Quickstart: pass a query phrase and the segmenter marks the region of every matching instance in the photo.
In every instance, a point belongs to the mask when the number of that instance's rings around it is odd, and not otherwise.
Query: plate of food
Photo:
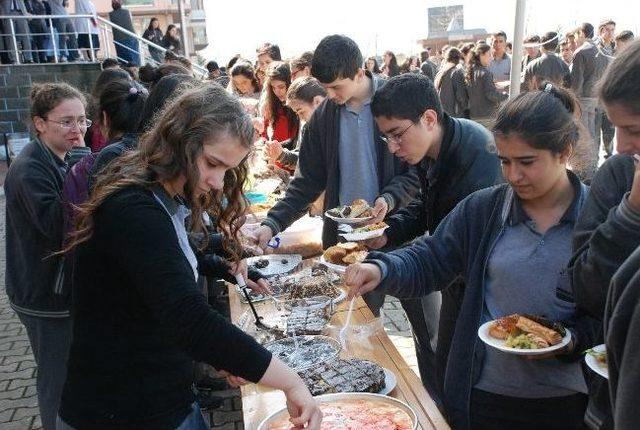
[[[353,358],[351,359],[339,359],[323,363],[307,370],[298,372],[313,396],[333,393],[354,392],[363,392],[387,394],[396,386],[397,382],[393,373],[373,362],[366,360]]]
[[[354,225],[363,224],[373,219],[373,214],[372,209],[364,199],[356,199],[349,205],[343,205],[326,211],[325,216],[339,223],[343,224]]]
[[[359,429],[380,429],[413,430],[418,429],[418,420],[415,411],[407,404],[397,399],[384,395],[369,393],[337,393],[317,396],[316,399],[323,414],[323,418],[320,428],[322,430],[343,430],[348,428]],[[258,426],[258,430],[290,430],[295,429],[289,420],[290,416],[285,408],[268,417]]]
[[[325,251],[320,259],[320,263],[325,265],[338,273],[344,273],[348,265],[361,262],[365,260],[368,253],[365,247],[357,243],[351,242],[346,242],[330,247]]]
[[[538,316],[513,314],[482,324],[478,330],[478,335],[482,341],[488,345],[501,351],[517,355],[525,355],[530,356],[546,354],[560,350],[569,344],[571,340],[571,332],[559,324]]]
[[[271,254],[273,255],[266,255],[247,258],[246,262],[250,266],[260,271],[265,276],[273,276],[287,273],[295,269],[302,261],[301,255],[293,254],[283,255],[285,254],[277,255]]]
[[[586,351],[585,352],[585,361],[588,366],[595,372],[604,378],[609,380],[606,351],[606,347],[604,344],[600,344]]]
[[[371,239],[379,237],[383,235],[385,230],[389,227],[385,222],[378,223],[372,224],[357,228],[352,228],[349,232],[340,233],[340,236],[344,237],[347,241],[354,242],[361,241]]]
[[[291,368],[297,371],[307,369],[327,361],[333,360],[339,355],[341,348],[339,343],[335,339],[325,336],[304,335],[302,336],[289,337],[265,344],[264,347]]]

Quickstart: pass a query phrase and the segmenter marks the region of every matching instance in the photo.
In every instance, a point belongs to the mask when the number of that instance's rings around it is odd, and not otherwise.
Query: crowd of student
[[[236,56],[223,68],[210,61],[208,80],[194,79],[187,59],[169,55],[161,65],[124,69],[115,61],[107,61],[89,96],[64,83],[35,84],[30,97],[34,139],[13,162],[6,179],[6,287],[11,305],[25,325],[38,367],[38,400],[44,429],[206,429],[192,389],[194,362],[207,363],[222,372],[232,386],[252,381],[284,390],[295,423],[317,429],[322,415],[300,378],[250,337],[228,322],[202,292],[215,290],[209,281],[241,274],[251,288],[268,293],[268,284],[259,272],[247,269],[238,235],[248,205],[242,193],[249,173],[248,157],[257,140],[263,140],[268,161],[294,174],[284,195],[249,239],[267,253],[269,240],[306,213],[322,194],[324,210],[362,198],[373,207],[373,223],[384,220],[389,226],[384,235],[364,243],[371,251],[367,261],[349,267],[344,279],[352,296],[361,294],[377,315],[387,294],[399,297],[412,327],[422,382],[455,429],[614,429],[633,429],[640,424],[634,403],[640,379],[636,358],[640,181],[633,155],[640,154],[640,42],[614,44],[610,21],[600,26],[600,39],[593,41],[593,27],[585,23],[575,33],[576,48],[552,32],[525,41],[522,95],[507,101],[501,82],[508,79],[511,65],[504,33],[495,33],[489,42],[443,49],[441,62],[416,56],[399,66],[393,52],[386,52],[381,70],[375,57],[364,59],[357,43],[343,35],[326,36],[313,51],[283,62],[278,45],[265,43],[256,50],[256,63]],[[539,314],[564,323],[571,330],[572,342],[556,354],[534,361],[486,348],[476,335],[480,323],[513,313]],[[616,152],[595,173],[573,161],[582,147],[597,153],[593,112],[604,112],[616,131]],[[582,351],[605,341],[608,348],[609,382],[581,368]],[[324,248],[338,242],[337,224],[325,219],[322,235]],[[158,38],[162,33],[152,21],[144,38]],[[565,48],[573,50],[571,67],[563,62]]]

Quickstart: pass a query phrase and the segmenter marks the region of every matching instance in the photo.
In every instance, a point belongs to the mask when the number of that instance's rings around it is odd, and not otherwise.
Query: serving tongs
[[[261,329],[269,330],[273,330],[273,327],[268,326],[262,322],[262,317],[259,316],[249,293],[247,284],[242,274],[240,273],[236,273],[235,276],[237,284],[243,292],[248,303],[254,316],[256,326]]]

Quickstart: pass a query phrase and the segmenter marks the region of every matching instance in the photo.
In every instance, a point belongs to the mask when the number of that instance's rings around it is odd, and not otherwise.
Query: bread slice
[[[339,248],[343,249],[348,253],[354,252],[359,250],[361,246],[357,243],[353,242],[346,242],[344,243],[340,243],[336,245]]]
[[[562,336],[556,331],[548,328],[528,318],[521,316],[520,315],[515,326],[527,333],[531,333],[541,338],[545,341],[550,345],[556,345],[562,341]]]

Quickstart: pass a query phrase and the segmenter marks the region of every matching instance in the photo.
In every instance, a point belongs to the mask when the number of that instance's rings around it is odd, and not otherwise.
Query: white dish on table
[[[561,342],[555,345],[550,346],[546,348],[532,349],[524,349],[514,348],[506,346],[506,340],[495,338],[489,334],[490,327],[495,321],[488,321],[480,326],[478,330],[478,335],[483,342],[489,346],[506,353],[525,356],[536,356],[551,353],[560,350],[569,344],[571,340],[571,332],[566,328],[566,333]]]
[[[302,256],[298,254],[271,254],[269,255],[264,255],[251,257],[246,259],[247,265],[253,267],[261,272],[265,277],[284,274],[293,271],[302,261]],[[256,267],[255,264],[262,260],[266,260],[269,264],[263,268]]]

